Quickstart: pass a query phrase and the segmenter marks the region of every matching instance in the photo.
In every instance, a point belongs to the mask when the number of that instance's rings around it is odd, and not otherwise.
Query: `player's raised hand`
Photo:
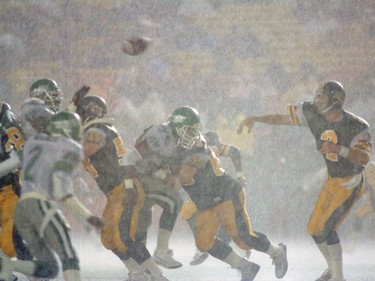
[[[88,86],[85,85],[80,88],[80,89],[75,92],[72,98],[72,103],[73,101],[74,105],[78,106],[78,105],[81,101],[87,94],[90,90],[91,88]]]
[[[242,134],[243,128],[245,126],[249,127],[248,128],[248,131],[246,132],[250,133],[255,121],[253,117],[254,116],[251,116],[247,118],[243,120],[242,120],[237,130],[237,134]]]

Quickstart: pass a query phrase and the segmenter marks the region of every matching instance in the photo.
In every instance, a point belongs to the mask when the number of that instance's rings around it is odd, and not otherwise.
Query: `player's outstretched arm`
[[[290,125],[291,123],[289,115],[275,114],[271,114],[269,115],[251,116],[241,121],[239,126],[237,130],[237,134],[241,134],[245,125],[248,129],[248,133],[250,133],[255,122],[263,123],[273,125]]]

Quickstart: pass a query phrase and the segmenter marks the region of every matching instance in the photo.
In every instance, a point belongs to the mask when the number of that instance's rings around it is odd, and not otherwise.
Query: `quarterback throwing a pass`
[[[312,237],[327,262],[328,267],[316,281],[344,281],[343,272],[342,249],[339,237],[336,230],[353,205],[365,191],[365,183],[364,168],[370,159],[371,138],[368,125],[365,120],[343,109],[346,94],[342,85],[336,81],[328,81],[320,86],[316,92],[316,96],[314,102],[306,102],[288,107],[289,113],[284,115],[276,114],[249,117],[241,122],[237,132],[242,133],[243,127],[247,125],[249,133],[255,122],[277,125],[292,125],[308,127],[315,138],[317,150],[323,157],[327,165],[328,177],[322,189],[311,216],[306,230]]]

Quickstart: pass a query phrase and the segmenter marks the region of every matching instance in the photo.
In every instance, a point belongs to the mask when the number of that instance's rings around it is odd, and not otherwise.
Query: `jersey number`
[[[121,137],[117,137],[113,140],[114,146],[115,144],[116,153],[119,158],[119,163],[121,162],[122,158],[125,153],[125,149]],[[84,165],[87,171],[95,178],[98,176],[98,172],[97,171],[87,158],[84,161]]]
[[[337,134],[332,130],[325,130],[321,135],[321,140],[326,141],[330,141],[334,143],[335,144],[337,144]],[[327,153],[325,158],[331,161],[337,162],[338,160],[338,155],[334,153]]]
[[[34,178],[31,171],[39,158],[41,154],[42,150],[43,149],[39,146],[36,146],[30,151],[31,159],[32,160],[28,161],[27,165],[24,170],[24,179],[27,181],[33,181],[34,179]]]
[[[6,133],[8,137],[8,140],[5,146],[7,152],[11,151],[13,145],[17,151],[21,151],[25,142],[23,137],[19,130],[15,127],[12,127],[8,129],[7,128]]]

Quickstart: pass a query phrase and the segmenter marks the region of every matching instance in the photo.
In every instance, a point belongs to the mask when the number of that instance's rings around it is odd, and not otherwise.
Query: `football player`
[[[239,247],[245,250],[253,249],[267,254],[272,257],[275,267],[275,274],[277,278],[281,278],[286,274],[288,266],[286,251],[286,246],[281,243],[277,246],[273,243],[262,233],[253,231],[250,222],[245,206],[246,196],[242,185],[234,178],[225,172],[213,150],[208,147],[200,132],[201,125],[198,110],[185,106],[175,110],[171,117],[169,122],[173,130],[174,134],[178,136],[178,143],[182,149],[167,161],[172,171],[177,172],[179,182],[194,203],[197,208],[194,236],[197,248],[203,252],[207,252],[214,257],[240,270],[244,281],[253,280],[261,267],[240,256],[227,244],[216,237],[217,230],[221,225]]]
[[[292,125],[309,127],[316,141],[317,150],[325,160],[328,172],[328,177],[322,189],[311,216],[306,230],[312,237],[327,262],[328,267],[317,281],[344,281],[341,243],[337,233],[337,229],[350,210],[353,205],[365,191],[365,185],[364,167],[370,161],[371,138],[368,125],[365,120],[343,109],[346,93],[341,83],[337,81],[329,81],[324,83],[317,89],[315,98],[313,102],[305,102],[295,105],[289,105],[287,114],[275,114],[249,117],[241,121],[237,131],[239,135],[246,125],[249,133],[255,122],[277,125]]]
[[[149,273],[152,280],[169,280],[163,274],[151,256],[144,243],[137,238],[135,234],[138,228],[138,220],[139,214],[145,200],[144,190],[138,179],[138,175],[136,169],[131,165],[126,166],[122,165],[121,160],[126,151],[122,139],[114,125],[114,119],[104,117],[107,113],[107,105],[106,100],[98,96],[89,96],[73,98],[77,112],[81,117],[83,124],[83,144],[85,155],[85,159],[84,164],[87,171],[92,175],[101,191],[107,196],[107,202],[102,215],[105,225],[101,233],[101,240],[104,246],[118,256],[128,269],[130,280],[149,280],[149,276],[145,274],[145,270]]]
[[[237,147],[227,144],[223,143],[215,132],[205,132],[204,137],[208,146],[214,151],[217,156],[222,157],[230,157],[234,166],[237,180],[244,186],[246,185],[246,179],[244,176],[240,151]],[[181,210],[181,217],[186,220],[194,233],[195,223],[195,214],[197,210],[195,204],[190,200],[186,200]],[[197,249],[191,262],[190,261],[190,265],[196,265],[200,264],[208,257],[208,253],[203,253]],[[225,243],[230,243],[231,239],[230,237],[221,227],[218,232],[217,237]],[[250,251],[246,251],[245,255],[248,257],[250,256]]]
[[[20,115],[22,127],[22,132],[26,138],[36,133],[44,131],[49,119],[55,113],[61,110],[61,102],[63,98],[63,94],[61,90],[55,81],[51,79],[46,78],[35,81],[31,86],[29,92],[29,97],[22,106]]]
[[[137,163],[135,164],[140,174],[140,179],[145,189],[146,196],[144,205],[141,212],[140,218],[141,226],[137,234],[139,238],[146,241],[148,228],[151,224],[153,206],[158,204],[162,209],[162,213],[159,220],[159,226],[156,249],[153,256],[158,265],[171,269],[182,267],[182,263],[173,258],[173,250],[169,248],[169,243],[177,218],[182,206],[183,201],[179,190],[174,187],[174,182],[169,182],[170,179],[168,167],[161,167],[162,161],[176,153],[178,144],[177,140],[174,136],[169,122],[164,123],[153,125],[146,129],[141,136],[137,139],[132,152],[125,157],[124,161]],[[130,156],[134,159],[129,160]]]
[[[46,129],[47,134],[41,133],[31,136],[25,144],[23,153],[22,176],[22,185],[21,196],[15,211],[15,224],[22,237],[26,242],[32,255],[36,259],[29,261],[11,260],[0,252],[0,280],[9,280],[12,271],[20,272],[29,276],[34,276],[40,278],[53,278],[57,276],[59,268],[55,255],[56,253],[62,264],[63,275],[65,280],[80,280],[79,261],[75,250],[72,245],[70,236],[68,232],[69,227],[56,202],[61,202],[76,215],[85,219],[96,228],[100,229],[103,225],[101,219],[95,216],[81,204],[73,194],[72,180],[78,173],[80,164],[83,158],[83,150],[80,143],[81,137],[81,131],[80,118],[76,113],[61,111],[50,118]]]
[[[0,136],[1,140],[0,153],[0,220],[1,227],[0,236],[0,247],[7,256],[12,257],[18,256],[16,258],[23,260],[32,258],[29,252],[25,246],[15,227],[14,229],[14,211],[20,195],[19,168],[20,162],[17,153],[21,153],[24,145],[24,138],[20,130],[20,122],[17,116],[11,111],[11,107],[6,102],[0,102]]]

